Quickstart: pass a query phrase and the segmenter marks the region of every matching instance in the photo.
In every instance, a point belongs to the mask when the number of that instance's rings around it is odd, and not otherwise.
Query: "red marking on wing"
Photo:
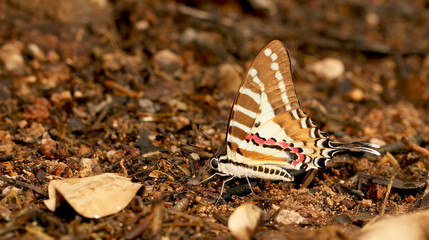
[[[305,158],[303,154],[297,154],[299,155],[299,159],[298,160],[294,160],[292,164],[293,164],[294,167],[296,167],[296,165],[304,160]]]
[[[254,134],[249,134],[246,138],[246,140],[250,140],[249,141],[253,139],[256,142],[261,145],[263,144],[270,145],[276,145],[280,146],[285,149],[287,148],[291,149],[291,152],[296,153],[300,152],[299,151],[298,148],[291,147],[290,144],[282,141],[281,142],[277,142],[273,139],[271,138],[267,140],[265,140]]]

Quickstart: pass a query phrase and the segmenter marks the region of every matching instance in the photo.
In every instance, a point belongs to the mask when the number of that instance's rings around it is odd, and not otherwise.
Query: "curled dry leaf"
[[[106,173],[100,175],[84,178],[75,178],[51,181],[49,185],[49,199],[44,201],[45,205],[49,210],[54,211],[60,204],[63,198],[76,212],[85,217],[90,218],[98,218],[113,214],[118,212],[127,206],[142,185],[138,183],[133,183],[127,178],[110,173]]]
[[[228,227],[235,239],[240,240],[250,240],[255,232],[256,228],[263,222],[263,214],[262,210],[252,203],[245,203],[238,207],[231,215],[228,221]]]
[[[166,173],[162,172],[158,170],[156,170],[152,171],[149,175],[149,177],[152,177],[157,179],[160,178],[161,175],[165,175],[170,181],[174,181],[174,178],[170,175]]]
[[[359,240],[369,240],[388,239],[393,240],[406,239],[410,240],[427,239],[429,238],[429,233],[426,226],[429,226],[429,210],[419,212],[410,214],[406,214],[394,217],[384,220],[380,221],[365,227],[355,235],[352,239]]]

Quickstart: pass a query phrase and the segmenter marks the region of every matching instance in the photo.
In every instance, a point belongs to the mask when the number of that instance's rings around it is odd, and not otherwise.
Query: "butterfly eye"
[[[217,169],[219,166],[218,162],[219,162],[218,158],[212,158],[210,162],[210,164],[213,169]]]

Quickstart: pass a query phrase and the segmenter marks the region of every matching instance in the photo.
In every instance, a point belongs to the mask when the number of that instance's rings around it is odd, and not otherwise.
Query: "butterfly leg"
[[[250,182],[247,176],[246,177],[247,181],[249,185],[249,187],[252,193],[255,194],[252,187]]]
[[[215,200],[215,204],[220,200],[223,193],[224,187],[226,183],[234,178],[234,176],[231,177],[223,182],[220,194],[216,201]]]

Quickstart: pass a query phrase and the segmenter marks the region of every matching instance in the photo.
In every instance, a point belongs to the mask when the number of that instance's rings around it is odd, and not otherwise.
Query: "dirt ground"
[[[425,194],[429,163],[429,2],[424,0],[408,1],[360,1],[318,0],[308,1],[256,0],[176,1],[100,0],[96,1],[8,0],[0,3],[0,239],[234,239],[227,227],[228,218],[237,207],[246,202],[252,202],[264,212],[265,220],[257,229],[254,239],[353,239],[353,234],[381,214],[391,216],[429,209],[429,197]],[[382,156],[344,154],[335,157],[325,169],[312,173],[314,178],[308,186],[302,186],[303,178],[293,183],[252,180],[253,193],[249,190],[246,180],[235,179],[227,184],[223,200],[216,204],[224,178],[217,176],[204,183],[198,183],[213,173],[207,166],[208,161],[224,138],[229,111],[244,72],[261,49],[274,38],[285,43],[291,53],[295,86],[303,108],[321,128],[337,141],[365,141],[381,145]],[[43,203],[46,198],[50,180],[93,176],[103,173],[116,173],[144,185],[126,208],[115,214],[98,219],[88,219],[78,214],[66,205],[52,213]],[[302,222],[276,218],[283,209],[299,215]],[[197,129],[197,123],[206,137]]]

